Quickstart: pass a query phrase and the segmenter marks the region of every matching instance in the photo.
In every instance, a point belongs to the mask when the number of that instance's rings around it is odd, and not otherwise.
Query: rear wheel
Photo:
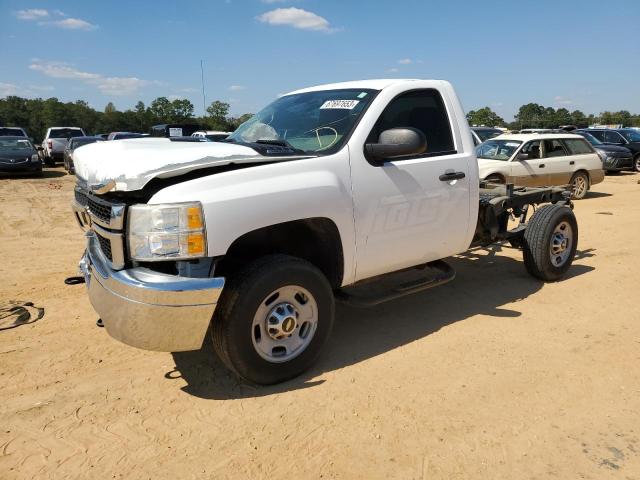
[[[571,265],[577,248],[578,238],[578,227],[574,213],[570,208],[558,205],[544,205],[535,212],[528,224],[524,234],[523,249],[523,255],[526,269],[531,275],[544,281],[556,281],[562,278]]]
[[[637,155],[636,155],[633,162],[633,170],[637,172],[640,172],[640,154],[639,154]]]
[[[331,287],[325,277],[315,266],[304,260],[282,255],[272,255],[258,260],[233,276],[225,287],[213,320],[212,333],[214,348],[227,367],[246,380],[259,384],[273,384],[293,378],[308,369],[317,359],[330,334],[334,319],[334,299]]]
[[[589,189],[589,178],[587,174],[583,172],[576,172],[573,176],[570,183],[571,191],[571,198],[576,200],[583,199],[586,195]]]
[[[501,176],[496,174],[492,174],[485,178],[485,181],[491,183],[502,184],[506,184],[505,179]]]

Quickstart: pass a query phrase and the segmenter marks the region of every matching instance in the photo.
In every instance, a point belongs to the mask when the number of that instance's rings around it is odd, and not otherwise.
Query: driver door
[[[373,162],[365,156],[364,145],[350,149],[356,232],[356,280],[362,279],[443,258],[464,250],[470,219],[470,182],[478,182],[478,178],[470,178],[469,162],[475,159],[468,154],[455,152],[450,119],[439,91],[431,88],[402,93],[389,103],[370,132],[367,143],[376,143],[381,132],[396,127],[412,127],[421,130],[427,138],[427,151],[422,154]],[[454,172],[464,174],[463,178],[447,181],[443,174]]]
[[[548,176],[545,161],[542,157],[541,140],[534,140],[526,143],[512,161],[511,174],[513,183],[518,186],[544,186],[548,184]],[[527,158],[519,158],[522,154],[527,155]]]

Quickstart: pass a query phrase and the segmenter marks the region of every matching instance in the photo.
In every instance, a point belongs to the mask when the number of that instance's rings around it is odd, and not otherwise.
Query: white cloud
[[[246,89],[246,87],[241,85],[231,85],[228,89],[231,91],[241,91]]]
[[[105,76],[101,74],[81,71],[66,63],[60,62],[34,60],[29,67],[31,70],[38,71],[49,77],[61,79],[65,79],[78,80],[88,84],[96,86],[103,94],[117,96],[131,95],[152,82],[134,77]]]
[[[269,4],[284,3],[288,1],[286,0],[261,0],[262,3]]]
[[[270,25],[279,26],[283,25],[305,30],[321,31],[331,33],[337,30],[332,28],[328,20],[314,13],[301,9],[293,7],[287,8],[280,8],[269,11],[257,17],[259,21]]]
[[[200,92],[200,90],[196,88],[190,87],[185,87],[187,88],[183,88],[179,89],[179,92],[186,93],[196,93]]]
[[[96,29],[97,25],[92,24],[84,20],[76,18],[64,18],[66,19],[49,22],[44,22],[45,24],[52,25],[59,28],[74,30],[81,30],[88,31]]]
[[[386,73],[395,73],[399,72],[399,69],[394,67],[395,68],[390,68],[386,70]]]
[[[22,20],[40,20],[49,16],[49,12],[45,9],[25,9],[23,10],[19,10],[15,13],[17,17]]]
[[[562,96],[557,96],[553,98],[556,104],[568,106],[569,105],[574,105],[575,102],[572,100]]]
[[[26,87],[21,86],[14,84],[8,83],[4,83],[0,82],[0,98],[10,96],[33,97],[39,96],[41,92],[48,92],[54,90],[54,86],[45,85],[41,86],[35,85],[30,85]]]
[[[404,58],[397,61],[398,64],[407,65],[413,63],[412,59],[410,58]]]
[[[18,10],[15,14],[17,18],[27,21],[38,21],[38,25],[45,26],[53,26],[58,28],[74,30],[82,30],[87,31],[96,29],[97,25],[92,24],[85,20],[78,18],[67,17],[65,13],[57,9],[52,11],[51,12],[45,9],[26,9],[22,10]],[[62,17],[64,18],[52,19],[56,17]]]

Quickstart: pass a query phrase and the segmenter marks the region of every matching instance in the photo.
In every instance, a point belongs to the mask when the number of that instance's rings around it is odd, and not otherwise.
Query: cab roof
[[[341,89],[362,89],[381,90],[392,85],[404,83],[423,81],[422,79],[371,79],[369,80],[363,80],[343,82],[320,85],[301,89],[284,94],[287,95],[303,93],[317,91]]]

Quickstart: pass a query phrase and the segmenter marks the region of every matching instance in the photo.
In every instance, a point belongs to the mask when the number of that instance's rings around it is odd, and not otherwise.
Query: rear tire
[[[523,254],[525,266],[529,274],[546,282],[557,281],[563,277],[572,264],[578,244],[578,227],[576,217],[570,208],[558,205],[547,204],[537,210],[530,220],[524,233]]]
[[[215,351],[226,366],[242,378],[253,383],[265,385],[279,383],[297,376],[312,366],[318,357],[331,332],[334,320],[334,299],[331,287],[325,276],[313,264],[301,259],[283,255],[271,255],[259,259],[231,277],[224,289],[212,322],[212,338]]]
[[[485,178],[485,181],[490,183],[501,184],[505,184],[506,182],[504,178],[499,175],[493,174]]]
[[[635,156],[633,162],[633,171],[638,172],[640,172],[640,154],[639,154]]]
[[[571,198],[577,200],[583,199],[586,195],[589,189],[589,178],[587,174],[583,172],[576,172],[573,176],[570,182],[571,192]]]

